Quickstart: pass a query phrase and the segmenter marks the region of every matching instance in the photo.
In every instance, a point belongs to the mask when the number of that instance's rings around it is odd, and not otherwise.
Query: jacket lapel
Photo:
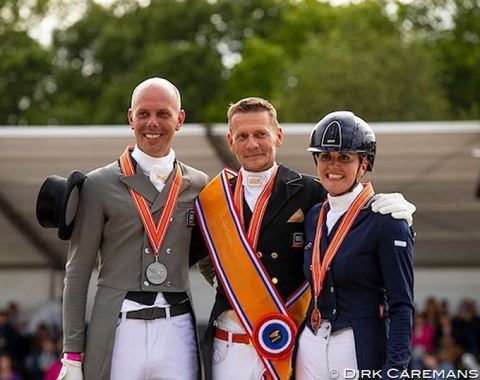
[[[182,174],[182,181],[179,194],[179,199],[176,201],[180,200],[182,192],[183,192],[190,186],[191,182],[191,177],[185,169],[184,165],[179,162],[180,161],[175,161],[174,171],[172,171],[168,177],[164,188],[161,193],[156,192],[156,197],[151,207],[151,212],[154,213],[163,208],[165,204],[167,196],[171,187],[173,180],[174,176],[174,172],[176,169],[176,165],[180,165],[181,170]]]
[[[148,177],[141,171],[137,171],[135,175],[131,176],[121,176],[120,180],[129,187],[141,195],[151,205],[151,210],[152,214],[163,208],[170,188],[172,184],[174,176],[172,171],[167,179],[164,190],[160,194],[157,190]],[[179,195],[189,187],[191,183],[191,177],[186,171],[184,166],[178,160],[175,164],[179,164],[182,171],[182,182]]]
[[[346,212],[337,220],[337,221],[333,227],[327,237],[327,234],[328,230],[325,222],[322,228],[324,228],[322,235],[323,236],[325,236],[327,243],[328,241],[327,246],[329,244],[339,227],[341,222],[345,216]],[[353,230],[356,226],[359,223],[366,217],[368,216],[368,211],[366,214],[364,211],[369,209],[372,201],[371,199],[362,209],[354,221],[349,231]],[[327,208],[327,212],[328,212],[330,208],[330,204]]]
[[[274,187],[262,221],[261,229],[265,228],[275,217],[280,212],[281,212],[285,205],[296,193],[302,189],[304,185],[301,181],[301,175],[289,169],[282,165],[280,165],[278,169],[277,176],[275,180]],[[244,199],[244,211],[245,227],[247,230],[252,213]],[[232,192],[234,191],[237,177],[230,180],[230,184]]]
[[[277,175],[272,193],[262,222],[262,229],[266,227],[283,209],[284,207],[294,195],[301,191],[304,185],[301,180],[301,175],[289,169],[282,165],[280,165],[278,169]]]
[[[131,176],[121,176],[120,179],[124,184],[131,188],[138,193],[150,203],[150,204],[154,202],[158,194],[158,192],[147,176],[141,171],[137,171],[135,175]]]

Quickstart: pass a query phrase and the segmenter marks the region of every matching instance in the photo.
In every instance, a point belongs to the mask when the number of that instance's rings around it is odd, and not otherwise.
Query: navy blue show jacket
[[[373,212],[369,203],[359,214],[341,245],[329,268],[317,303],[323,319],[328,319],[332,325],[332,332],[347,327],[353,327],[358,367],[359,370],[382,370],[382,378],[396,377],[406,370],[410,359],[412,326],[414,306],[413,299],[413,233],[404,220],[397,220],[388,215],[383,215]],[[314,237],[321,203],[311,209],[307,216],[305,230],[304,273],[313,290],[311,269]],[[328,235],[324,223],[320,246],[321,256],[325,254],[330,240],[340,224],[340,219]],[[313,299],[303,326],[311,329],[310,317],[313,306]]]

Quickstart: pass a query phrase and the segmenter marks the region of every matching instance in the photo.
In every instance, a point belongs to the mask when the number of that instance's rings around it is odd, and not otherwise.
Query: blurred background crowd
[[[62,334],[61,315],[61,301],[53,301],[35,312],[27,321],[22,318],[21,306],[17,301],[12,301],[0,308],[0,380],[55,380],[61,368]]]
[[[446,300],[439,301],[434,297],[428,297],[423,306],[415,311],[412,340],[412,357],[410,365],[411,370],[443,370],[453,374],[457,370],[470,369],[478,371],[479,367],[478,361],[480,357],[480,318],[475,300],[469,299],[462,299],[453,313],[452,313]]]
[[[453,379],[457,371],[479,370],[480,350],[480,316],[474,299],[462,299],[452,310],[446,300],[431,296],[426,299],[424,305],[417,306],[416,310],[413,330],[412,355],[410,370],[424,370],[432,378],[428,370],[445,371],[442,378]],[[44,306],[27,320],[22,320],[21,305],[14,300],[0,308],[0,380],[55,380],[61,368],[60,359],[62,350],[61,301],[54,301]],[[464,374],[469,372],[461,372],[459,379]]]

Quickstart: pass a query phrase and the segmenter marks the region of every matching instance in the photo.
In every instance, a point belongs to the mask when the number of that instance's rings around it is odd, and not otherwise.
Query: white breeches
[[[265,371],[263,363],[253,346],[245,343],[236,343],[214,338],[213,345],[212,370],[212,376],[213,380],[260,380]],[[228,317],[225,312],[216,320],[216,325],[226,331],[237,334],[244,334],[246,333],[242,326]]]
[[[192,316],[189,313],[169,318],[162,318],[151,320],[144,320],[119,318],[114,345],[110,380],[175,380],[196,379],[198,374],[197,347]]]
[[[296,369],[295,374],[297,380],[328,380],[332,379],[341,380],[345,380],[345,374],[348,379],[358,379],[351,374],[356,374],[358,369],[356,357],[356,352],[353,331],[351,328],[330,334],[331,328],[330,322],[326,321],[322,321],[321,325],[316,335],[309,329],[305,328],[302,332],[298,342],[298,348],[296,360]]]

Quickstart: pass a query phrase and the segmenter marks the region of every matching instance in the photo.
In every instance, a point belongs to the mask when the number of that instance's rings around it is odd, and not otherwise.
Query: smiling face
[[[185,112],[181,109],[180,96],[173,84],[161,78],[152,78],[141,83],[133,92],[131,107],[128,111],[128,120],[131,127],[134,132],[136,143],[139,149],[145,153],[153,157],[162,157],[167,155],[170,151],[175,133],[180,129],[185,119]]]
[[[230,130],[227,136],[230,148],[244,169],[248,171],[257,172],[266,170],[272,167],[276,158],[276,149],[281,145],[283,136],[281,128],[273,124],[270,116],[267,111],[258,111],[254,112],[239,112],[234,114],[229,121]]]
[[[363,158],[357,153],[335,152],[320,152],[317,157],[317,173],[324,188],[328,191],[330,195],[336,196],[344,194],[350,191],[355,182],[357,182],[362,178],[366,171],[367,167],[367,160]]]

